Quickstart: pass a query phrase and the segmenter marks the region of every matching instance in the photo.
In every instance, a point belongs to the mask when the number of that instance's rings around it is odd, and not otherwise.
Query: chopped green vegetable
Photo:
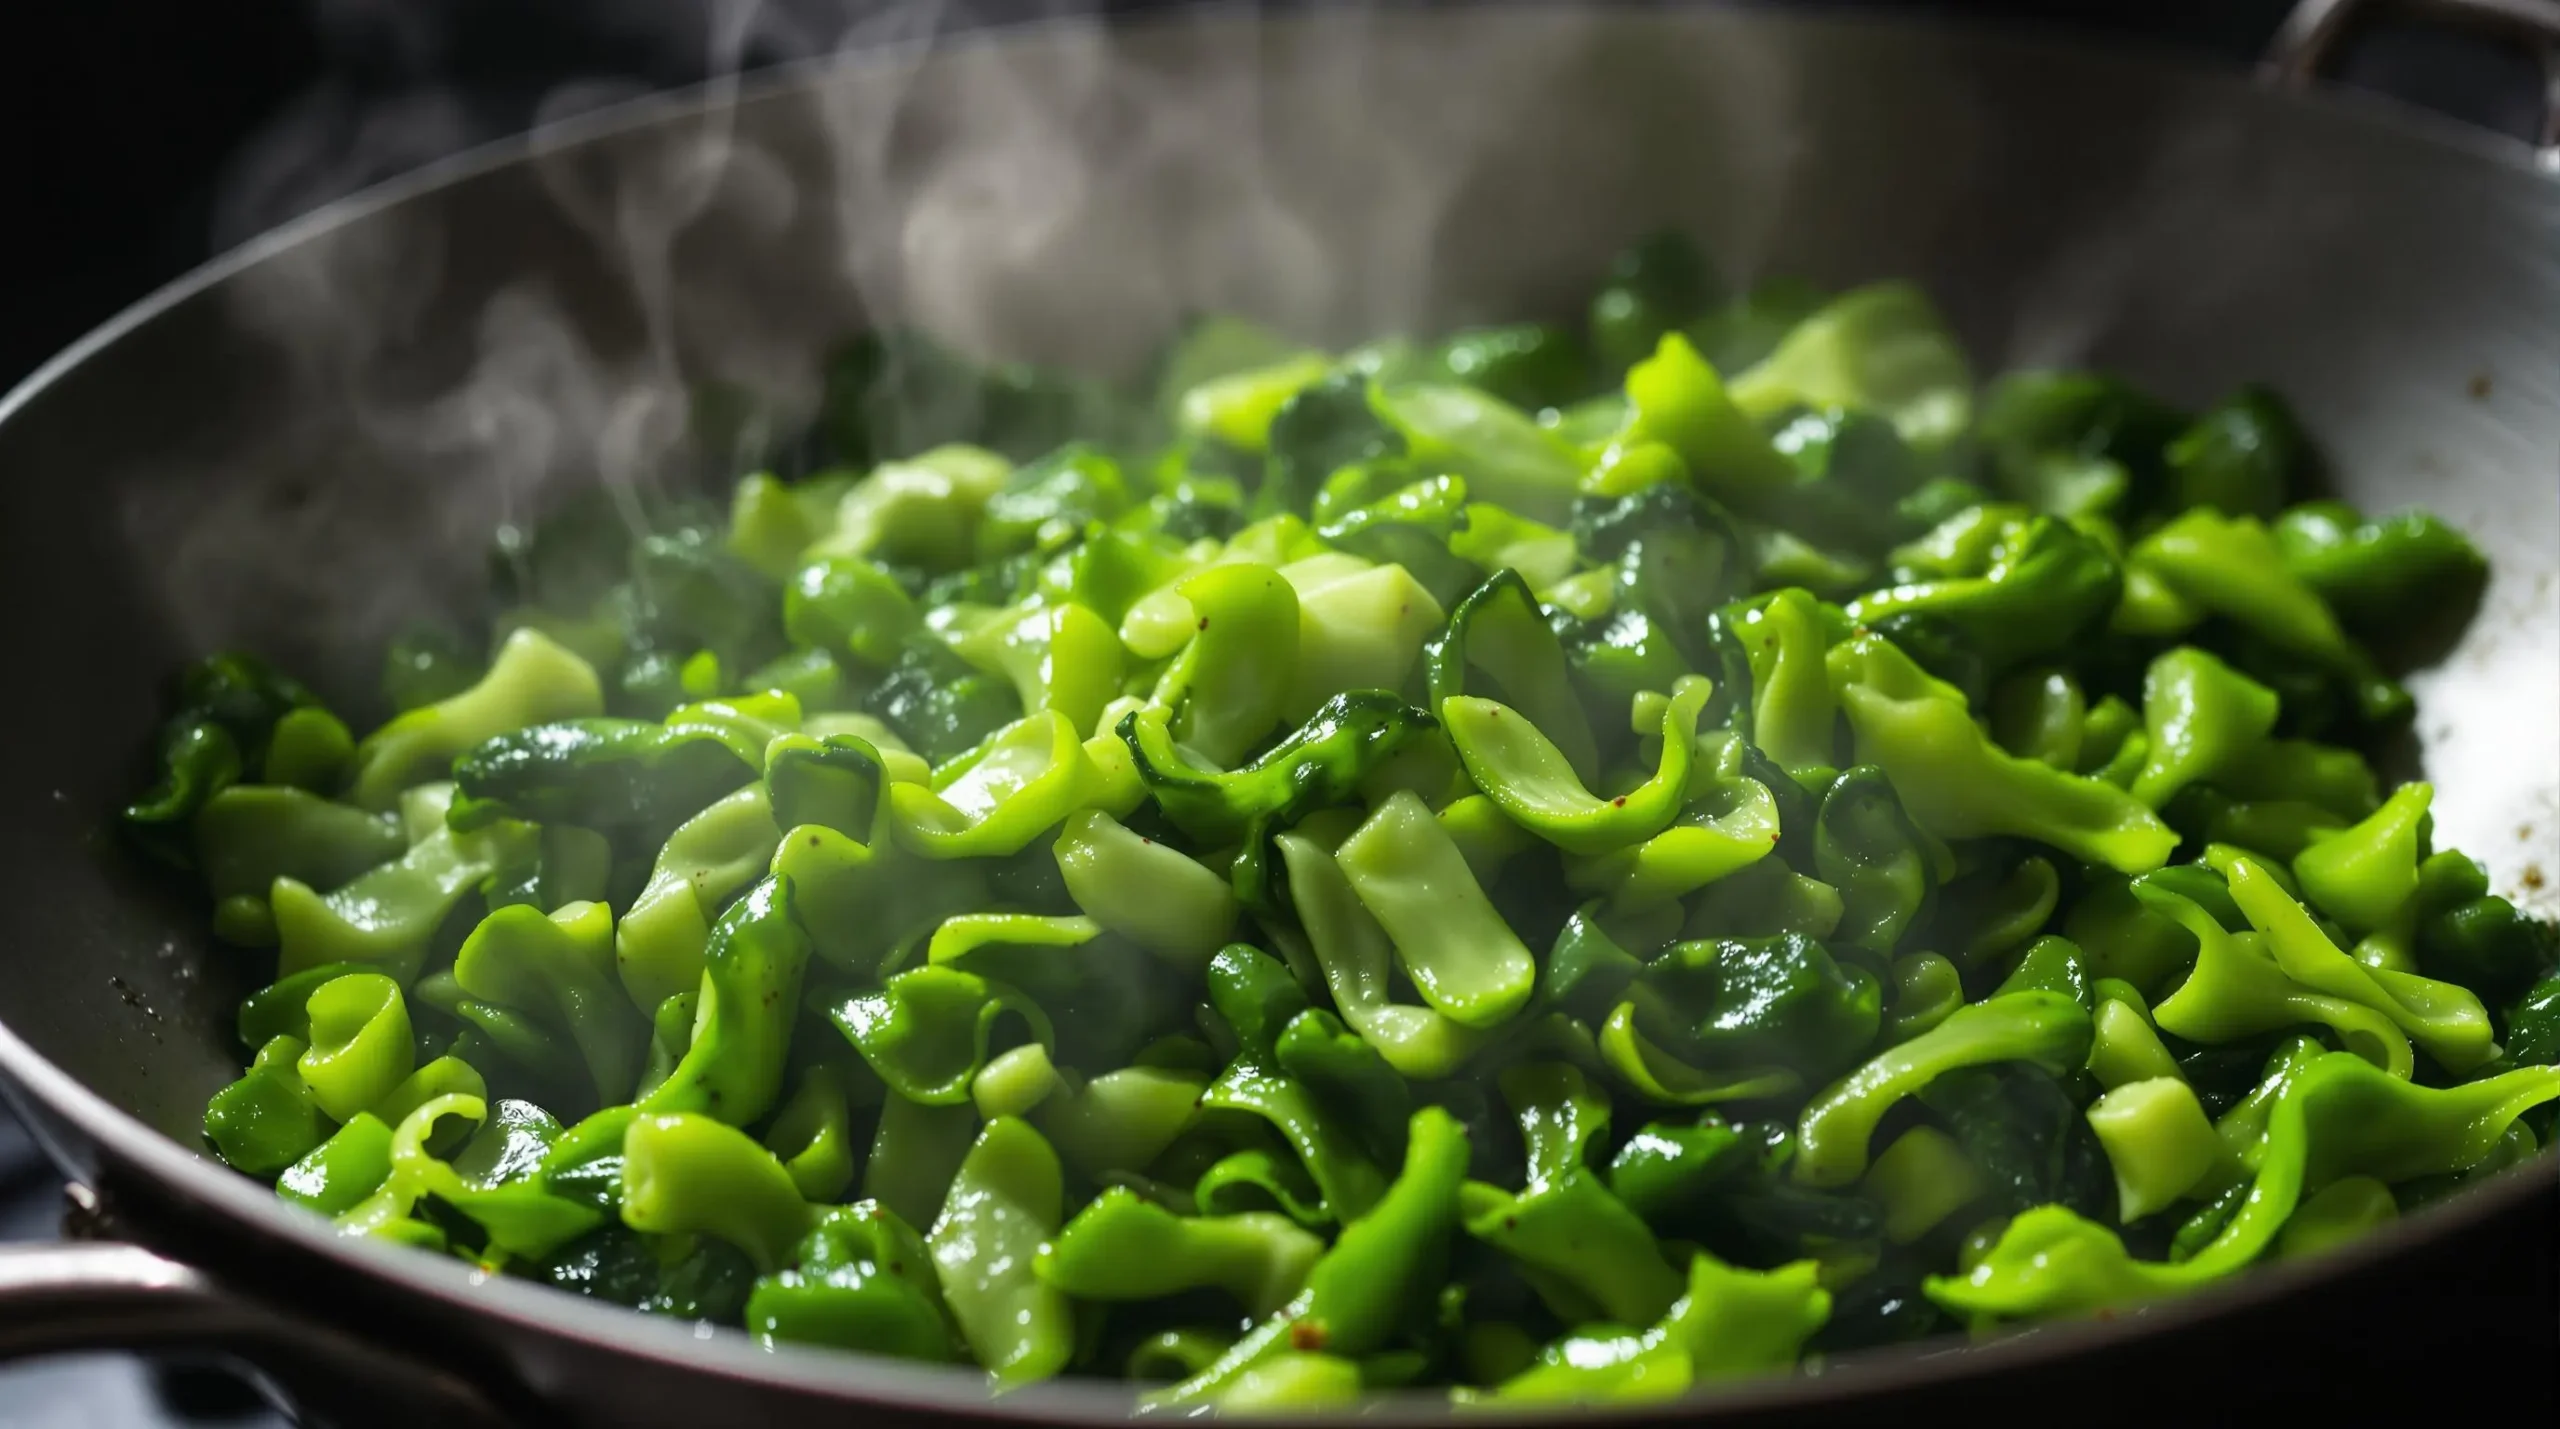
[[[1057,1376],[1125,1374],[1174,1413],[1318,1412],[1417,1385],[1495,1406],[1641,1402],[1943,1330],[2102,1312],[2334,1246],[2541,1150],[2560,1099],[2560,935],[2436,837],[2432,785],[2376,776],[2408,698],[2390,662],[2469,609],[2486,567],[2439,518],[2304,500],[2322,458],[2280,397],[2241,385],[2195,416],[2094,372],[2009,372],[1985,386],[1927,298],[1898,282],[1831,294],[1782,278],[1730,295],[1686,240],[1658,234],[1617,260],[1576,328],[1513,323],[1321,351],[1233,316],[1193,319],[1129,389],[877,330],[833,354],[805,443],[736,391],[705,394],[697,435],[757,466],[718,507],[616,488],[499,534],[495,623],[467,635],[419,624],[381,660],[389,720],[363,735],[302,685],[236,653],[189,667],[122,830],[143,851],[203,884],[217,936],[275,962],[237,1016],[244,1071],[206,1106],[211,1151],[339,1229],[781,1344],[977,1366],[998,1391]]]

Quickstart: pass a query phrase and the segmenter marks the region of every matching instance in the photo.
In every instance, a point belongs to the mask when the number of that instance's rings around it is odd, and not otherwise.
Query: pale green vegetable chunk
[[[1342,845],[1337,858],[1362,904],[1389,934],[1401,964],[1426,1002],[1463,1026],[1488,1029],[1507,1020],[1527,1002],[1535,979],[1536,961],[1479,888],[1460,850],[1420,798],[1407,791],[1387,799]]]

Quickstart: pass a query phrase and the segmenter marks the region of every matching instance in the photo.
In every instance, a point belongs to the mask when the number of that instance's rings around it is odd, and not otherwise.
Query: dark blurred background
[[[0,96],[10,135],[0,188],[0,386],[7,385],[138,297],[208,258],[300,213],[420,163],[525,129],[534,118],[630,89],[693,83],[725,51],[750,67],[832,48],[841,36],[935,24],[948,28],[1064,9],[1105,8],[1101,0],[217,0],[83,0],[77,5],[16,6],[0,35]],[[2229,66],[2249,63],[2264,47],[2292,0],[1866,0],[1866,8],[2076,28],[2108,40],[2180,48]],[[2351,56],[2348,76],[2515,132],[2530,133],[2535,82],[2524,58],[2445,34],[2379,26]],[[1130,12],[1170,8],[1165,0],[1107,5]]]
[[[1072,9],[1144,12],[1173,4],[1042,0],[83,0],[79,4],[0,6],[0,119],[0,391],[155,287],[278,224],[413,167],[634,90],[693,84],[722,63],[751,68],[832,50],[844,38],[966,27]],[[282,1423],[229,1382],[194,1373],[172,1376],[111,1356],[0,1369],[0,1428]],[[2169,47],[2235,69],[2261,54],[2292,0],[1864,0],[1863,8],[2080,30],[2099,42]],[[2527,58],[2458,36],[2379,22],[2347,54],[2344,79],[2521,136],[2531,134],[2540,79]],[[62,1195],[50,1170],[0,1109],[0,1240],[56,1236]],[[2349,1422],[2370,1422],[2388,1385],[2342,1361],[2337,1386]]]

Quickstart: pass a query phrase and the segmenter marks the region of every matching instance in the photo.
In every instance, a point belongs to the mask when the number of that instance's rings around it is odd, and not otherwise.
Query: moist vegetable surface
[[[1002,1387],[1069,1373],[1141,1380],[1147,1406],[1322,1406],[1411,1385],[1493,1402],[1649,1399],[1854,1348],[2113,1309],[2324,1249],[2537,1153],[2560,1100],[2560,942],[2431,835],[2428,785],[2382,781],[2365,757],[2411,710],[2379,649],[2469,608],[2481,559],[2436,518],[2317,501],[2317,454],[2278,396],[2251,386],[2189,413],[2093,372],[1975,374],[1925,297],[1905,285],[1719,293],[1695,251],[1667,236],[1625,253],[1577,326],[1519,325],[1322,353],[1229,318],[1194,323],[1140,391],[961,358],[910,332],[869,335],[834,359],[818,429],[713,507],[641,492],[599,493],[499,536],[486,639],[423,627],[387,654],[387,720],[362,737],[299,683],[237,653],[192,668],[127,831],[211,894],[215,933],[270,976],[238,1014],[245,1071],[206,1111],[211,1148],[346,1233],[403,1241],[584,1295],[784,1341],[980,1366]]]

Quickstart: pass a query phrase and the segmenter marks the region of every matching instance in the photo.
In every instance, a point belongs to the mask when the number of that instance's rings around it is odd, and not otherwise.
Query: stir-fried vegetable
[[[2384,790],[2362,756],[2408,705],[2362,642],[2462,597],[2481,561],[2448,525],[2306,499],[2311,443],[2274,394],[2246,387],[2194,418],[2091,373],[2012,373],[1984,390],[1924,297],[1906,286],[1722,294],[1694,249],[1657,237],[1613,267],[1582,331],[1523,324],[1326,354],[1228,318],[1183,334],[1144,401],[1027,367],[980,367],[909,333],[868,337],[830,367],[816,469],[745,477],[728,515],[573,507],[500,540],[500,610],[486,654],[448,632],[408,637],[386,660],[388,721],[361,740],[309,690],[237,654],[192,669],[128,825],[143,849],[202,875],[219,935],[275,969],[239,1016],[246,1072],[206,1112],[212,1148],[336,1225],[642,1309],[838,1349],[981,1366],[1000,1387],[1067,1373],[1131,1377],[1155,1408],[1306,1409],[1418,1384],[1497,1404],[1646,1400],[1872,1343],[2118,1307],[2319,1250],[2539,1150],[2560,1099],[2560,939],[2434,838],[2425,783]]]

